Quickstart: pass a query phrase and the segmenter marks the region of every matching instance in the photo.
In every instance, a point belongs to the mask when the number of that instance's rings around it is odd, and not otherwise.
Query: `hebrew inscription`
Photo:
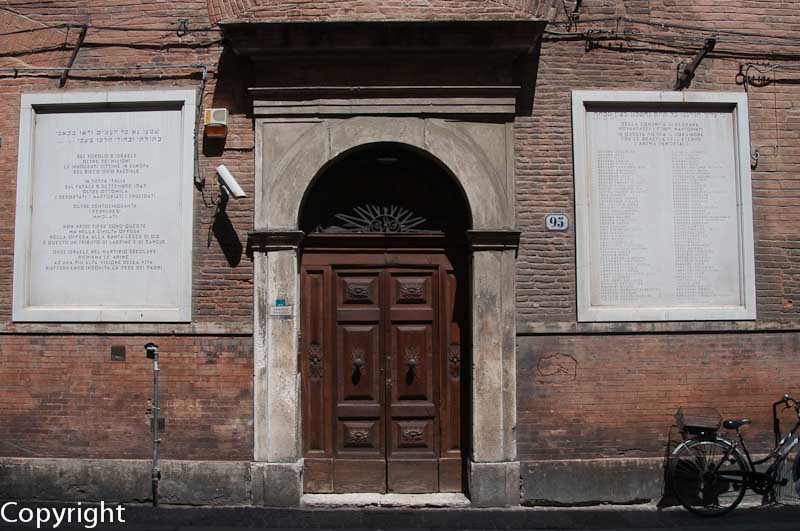
[[[149,109],[129,105],[118,110],[96,109],[36,113],[32,137],[30,168],[30,213],[29,246],[26,275],[27,308],[91,309],[134,311],[112,317],[47,316],[56,320],[147,320],[147,309],[174,310],[172,318],[156,317],[152,320],[175,320],[181,304],[188,308],[186,269],[182,261],[191,239],[191,226],[185,226],[185,189],[191,186],[184,155],[185,137],[184,110],[180,108]]]
[[[39,205],[47,205],[49,211],[69,214],[61,219],[40,219],[34,226],[41,230],[35,234],[45,249],[41,256],[41,269],[46,272],[60,271],[106,273],[117,271],[163,271],[165,248],[167,241],[162,229],[145,217],[145,213],[160,207],[159,198],[165,194],[153,177],[158,161],[155,157],[161,154],[163,163],[170,165],[163,148],[164,140],[161,128],[129,128],[125,127],[103,128],[83,127],[75,128],[55,123],[43,134],[45,142],[55,138],[55,153],[49,152],[44,156],[60,158],[60,167],[52,168],[52,164],[44,164],[48,170],[55,169],[61,178],[37,196]],[[48,124],[50,115],[39,122]]]

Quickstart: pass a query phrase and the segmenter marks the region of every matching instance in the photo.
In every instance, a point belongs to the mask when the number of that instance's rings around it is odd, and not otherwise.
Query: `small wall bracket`
[[[713,51],[716,44],[716,38],[708,38],[705,42],[703,47],[696,55],[692,61],[681,69],[679,65],[677,79],[673,90],[682,90],[688,88],[695,75],[695,71],[702,61],[709,53]]]

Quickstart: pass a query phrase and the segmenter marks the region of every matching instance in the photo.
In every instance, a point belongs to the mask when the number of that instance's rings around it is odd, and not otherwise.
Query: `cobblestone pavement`
[[[741,531],[800,530],[800,506],[782,506],[741,508],[726,516],[708,519],[694,516],[681,509],[658,510],[652,505],[587,507],[583,508],[437,509],[342,508],[338,509],[278,509],[242,507],[211,508],[205,507],[153,507],[141,506],[125,506],[125,524],[99,524],[93,529],[102,530],[150,531],[232,531],[248,529],[321,529],[384,530],[389,531],[465,529],[598,530],[675,530],[696,531],[714,529]],[[0,529],[34,529],[35,523],[26,525],[0,522]],[[21,503],[19,507],[75,507],[75,504],[33,504]],[[73,523],[59,526],[60,530],[86,529],[85,525]],[[53,529],[46,522],[41,529]]]

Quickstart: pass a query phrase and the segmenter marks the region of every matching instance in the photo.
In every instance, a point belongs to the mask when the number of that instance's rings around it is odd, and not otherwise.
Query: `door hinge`
[[[302,331],[298,328],[297,335],[297,363],[298,371],[300,371],[302,366],[302,351],[303,347],[302,340]]]

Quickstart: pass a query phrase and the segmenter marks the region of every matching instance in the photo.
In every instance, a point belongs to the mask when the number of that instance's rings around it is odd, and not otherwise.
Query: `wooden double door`
[[[304,484],[305,492],[394,492],[413,493],[462,491],[461,394],[462,366],[462,329],[466,315],[464,285],[456,268],[445,252],[411,253],[316,253],[304,254],[301,271],[301,319],[303,448],[305,461]]]

